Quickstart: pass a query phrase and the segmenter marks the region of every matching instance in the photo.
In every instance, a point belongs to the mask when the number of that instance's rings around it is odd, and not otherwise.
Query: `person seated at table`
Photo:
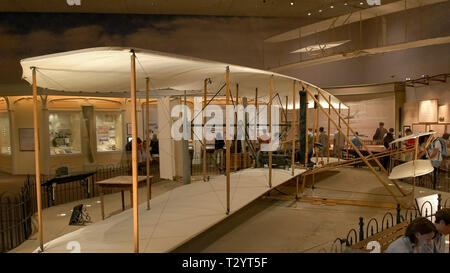
[[[382,143],[384,136],[386,135],[388,131],[384,128],[384,122],[380,122],[379,125],[379,127],[377,128],[375,133],[373,137],[374,144],[377,144]]]
[[[355,132],[355,136],[353,136],[351,140],[354,145],[359,149],[363,148],[362,147],[362,145],[358,138],[359,134],[358,132]]]
[[[437,230],[435,226],[431,221],[426,218],[422,217],[418,217],[409,224],[407,228],[404,236],[402,236],[390,244],[385,253],[431,253],[433,248],[433,240],[437,234]]]

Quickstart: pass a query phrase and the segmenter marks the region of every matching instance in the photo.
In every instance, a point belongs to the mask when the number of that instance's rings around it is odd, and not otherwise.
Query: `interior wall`
[[[91,101],[87,98],[74,98],[74,100],[66,100],[58,101],[58,99],[67,99],[71,97],[52,96],[48,97],[47,109],[43,109],[40,101],[38,107],[38,119],[40,139],[41,174],[54,174],[56,168],[63,166],[67,166],[70,172],[74,172],[83,171],[87,168],[106,165],[114,165],[125,162],[128,160],[125,150],[126,139],[127,135],[127,123],[131,123],[131,103],[125,104],[125,99],[105,98],[95,98]],[[93,142],[94,162],[90,163],[86,160],[86,150],[79,154],[49,155],[49,142],[48,119],[48,113],[56,112],[79,112],[81,116],[81,105],[91,104],[94,105],[94,112],[109,112],[120,113],[122,116],[122,144],[121,151],[97,152],[96,148],[95,125],[94,128],[94,133],[90,135]],[[34,151],[20,151],[19,128],[33,128],[33,105],[31,97],[9,97],[12,106],[11,117],[13,120],[10,130],[11,134],[11,142],[12,156],[0,156],[0,171],[3,171],[14,174],[35,174]],[[143,139],[143,115],[139,110],[138,119],[139,137]],[[80,128],[81,132],[80,140],[87,139],[87,131]],[[138,105],[140,106],[144,100],[139,100]]]
[[[450,104],[450,82],[443,83],[437,82],[431,82],[430,85],[426,85],[416,84],[415,87],[406,87],[406,101],[409,102],[417,101],[434,99],[438,99],[440,105]]]
[[[12,113],[14,116],[14,122],[12,125],[11,132],[12,136],[16,141],[17,145],[12,146],[12,151],[15,155],[12,163],[13,167],[12,174],[35,174],[35,166],[34,151],[20,151],[19,128],[33,128],[33,103],[31,97],[10,97],[11,102],[13,109]],[[38,118],[38,125],[41,129],[44,125],[42,118],[42,107],[39,105]],[[44,175],[46,173],[45,164],[41,164],[41,171]],[[41,161],[48,161],[45,157],[44,159],[41,152]],[[49,140],[48,136],[44,139],[47,141]],[[42,137],[40,137],[40,141],[42,141]]]
[[[350,107],[350,117],[351,115],[350,124],[351,128],[358,132],[360,135],[364,135],[363,139],[371,140],[380,122],[384,122],[384,126],[386,129],[395,128],[395,94],[391,92],[389,93],[373,94],[342,96],[339,97],[344,103]]]
[[[438,123],[443,123],[450,124],[450,83],[434,82],[434,81],[427,85],[416,84],[415,87],[406,87],[406,101],[404,105],[405,112],[404,121],[404,125],[412,126],[413,123],[419,123],[419,105],[420,101],[429,100],[438,100],[438,113],[439,111],[438,119],[439,117]],[[450,126],[447,124],[447,130],[450,134]]]

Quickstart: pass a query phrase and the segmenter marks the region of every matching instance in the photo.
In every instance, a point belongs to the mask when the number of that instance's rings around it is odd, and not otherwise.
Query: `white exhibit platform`
[[[139,236],[140,252],[169,252],[228,217],[226,213],[226,176],[222,175],[213,178],[208,182],[198,182],[178,187],[151,200],[151,210],[146,210],[146,201],[139,205]],[[44,245],[44,253],[71,253],[73,245],[78,246],[81,253],[121,253],[134,251],[133,219],[132,210],[130,209],[117,215],[109,217],[104,220],[85,227],[55,239]],[[269,169],[246,169],[231,174],[230,191],[230,215],[247,205],[270,190],[268,173]],[[305,169],[296,169],[293,177],[290,170],[273,169],[272,183],[273,187],[280,185],[303,173]]]

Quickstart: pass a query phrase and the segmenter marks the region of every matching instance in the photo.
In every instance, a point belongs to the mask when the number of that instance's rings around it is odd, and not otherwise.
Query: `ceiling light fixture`
[[[323,12],[322,11],[322,9],[318,10],[319,13]]]
[[[311,16],[311,12],[307,12],[309,13],[306,15]]]
[[[293,6],[295,4],[292,2],[290,2],[290,5]]]
[[[332,5],[329,7],[332,9],[335,7]]]
[[[360,1],[360,5],[363,5],[365,3],[361,2]]]
[[[347,6],[349,4],[346,2],[345,1],[344,6]]]

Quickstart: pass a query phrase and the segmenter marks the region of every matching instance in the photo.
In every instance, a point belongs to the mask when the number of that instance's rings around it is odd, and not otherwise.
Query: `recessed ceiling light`
[[[318,10],[319,13],[323,12],[322,11],[322,9]]]
[[[290,5],[293,6],[295,4],[292,2],[290,2]]]
[[[360,5],[363,5],[365,3],[361,2],[360,1]]]
[[[332,5],[329,7],[332,9],[335,7]]]
[[[311,12],[307,12],[309,13],[306,15],[311,16]]]
[[[346,2],[345,1],[344,6],[347,6],[349,4]]]

